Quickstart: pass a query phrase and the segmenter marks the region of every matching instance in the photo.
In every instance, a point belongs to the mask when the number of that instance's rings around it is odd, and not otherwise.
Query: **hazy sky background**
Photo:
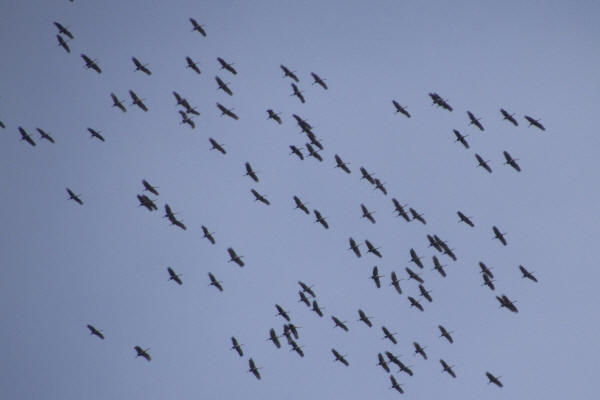
[[[0,397],[8,399],[321,398],[393,398],[388,374],[376,365],[378,352],[392,351],[414,370],[414,377],[391,370],[408,398],[587,399],[596,393],[600,327],[596,283],[600,277],[595,258],[600,223],[598,107],[600,103],[600,4],[593,1],[422,1],[174,1],[11,1],[0,5],[0,121],[2,205],[0,304]],[[270,327],[281,333],[284,319],[276,315],[275,303],[285,307],[298,327],[305,357],[266,341]],[[425,287],[432,292],[433,304],[422,299],[415,281],[402,281],[402,296],[389,286],[391,271],[406,279],[411,247],[423,258]],[[291,114],[307,118],[324,147],[322,162],[290,156],[289,146],[308,142]],[[459,261],[437,254],[449,274],[445,279],[431,269],[434,251],[425,235],[437,234],[454,249]],[[195,130],[182,123],[172,91],[177,91],[199,110]],[[313,286],[324,314],[323,319],[298,301],[299,279]],[[157,212],[137,207],[143,179],[158,187]],[[394,217],[392,197],[424,214],[427,225]],[[383,259],[364,252],[359,260],[348,248],[348,237],[379,245]],[[328,218],[328,230],[294,207],[294,194]],[[279,64],[296,71],[307,103],[300,104]],[[73,32],[70,55],[57,45],[55,20]],[[494,268],[496,292],[480,285],[479,260]],[[387,197],[359,177],[361,165],[386,184]],[[184,232],[162,217],[166,202],[188,227]],[[518,315],[497,307],[496,294],[517,300]],[[452,113],[432,105],[428,92],[438,92],[454,109]],[[102,74],[84,68],[81,52],[98,61]],[[503,164],[505,150],[520,161],[521,173]],[[469,150],[454,142],[453,128],[468,134]],[[260,382],[247,372],[249,356],[262,368]],[[129,89],[144,99],[148,113],[130,104]],[[413,356],[413,340],[427,346],[428,360]],[[217,56],[235,64],[237,76],[218,68]],[[234,109],[240,120],[220,116],[216,102]],[[536,273],[539,284],[520,278],[519,264]],[[440,357],[455,366],[456,380],[441,372]],[[147,63],[153,75],[135,72],[131,57]],[[487,385],[486,370],[502,377],[504,388]],[[229,261],[228,246],[244,257],[244,269]],[[475,152],[491,162],[492,175],[477,167]],[[500,107],[516,114],[518,128],[501,119]],[[439,337],[439,323],[454,332],[454,345]],[[360,203],[375,211],[376,225],[361,217]],[[492,225],[507,233],[508,247],[493,239]],[[381,290],[368,278],[375,264],[383,276]],[[231,85],[233,97],[216,88],[215,74]],[[351,175],[335,168],[334,153],[350,164]],[[481,118],[484,133],[468,123],[467,109]],[[527,126],[524,115],[540,118],[546,132]],[[357,321],[359,308],[374,318],[372,329]],[[382,339],[382,325],[397,333],[398,345]],[[230,350],[232,335],[244,344],[244,358]],[[244,175],[247,160],[260,175],[257,184]],[[150,349],[151,363],[135,356],[135,345]],[[191,31],[190,16],[205,26],[207,37]],[[227,154],[210,151],[209,136],[224,144]],[[458,223],[457,210],[473,217],[475,228]],[[392,99],[407,107],[413,118],[395,114]],[[31,133],[37,147],[20,140],[19,125]],[[67,200],[66,186],[82,196],[83,206]],[[332,347],[348,357],[349,367],[333,361]],[[167,266],[181,274],[182,287],[168,280]],[[224,292],[209,286],[208,271],[223,282]],[[333,327],[332,314],[349,324],[349,333]],[[126,114],[112,106],[111,91],[126,104]],[[312,84],[311,71],[326,79],[328,90]],[[86,323],[103,330],[105,341],[89,335]],[[216,245],[202,238],[202,224],[215,233]],[[252,188],[269,198],[270,207],[253,200]],[[408,295],[420,299],[426,311],[409,308]],[[269,108],[281,113],[282,125],[266,119]],[[57,142],[40,141],[36,127],[49,132]],[[200,76],[186,67],[186,55],[198,62]],[[91,139],[87,127],[101,131],[107,142]]]

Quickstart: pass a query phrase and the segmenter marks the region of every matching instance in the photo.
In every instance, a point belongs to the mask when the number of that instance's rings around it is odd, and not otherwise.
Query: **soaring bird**
[[[313,77],[314,81],[312,84],[319,84],[323,89],[327,90],[328,88],[324,81],[325,79],[320,78],[316,73],[311,72],[311,76]]]
[[[347,165],[348,164],[344,162],[338,154],[335,154],[334,157],[336,161],[336,165],[335,168],[339,168],[341,169],[348,174],[352,173],[351,172]]]
[[[299,80],[297,76],[285,66],[284,65],[280,65],[281,70],[282,69],[284,73],[284,77],[289,77],[295,81],[295,82],[299,82]]]
[[[524,117],[529,123],[528,127],[529,126],[533,126],[532,125],[543,131],[545,131],[545,127],[539,122],[539,119],[535,119],[529,116],[525,115]]]
[[[136,358],[141,356],[142,357],[146,359],[147,361],[151,361],[151,358],[148,352],[149,349],[143,349],[139,346],[135,346],[134,349],[135,349],[137,354],[136,357]]]
[[[192,32],[195,31],[196,31],[203,35],[202,36],[206,37],[207,35],[205,30],[204,30],[202,25],[198,24],[198,22],[193,18],[189,18],[189,20],[193,26]]]
[[[36,144],[34,140],[31,137],[25,130],[25,129],[19,126],[18,128],[21,135],[21,140],[24,140],[32,146],[36,146]]]
[[[55,142],[55,140],[46,132],[42,129],[40,128],[36,128],[36,129],[40,135],[40,139],[44,139],[54,144]]]
[[[396,113],[401,113],[405,115],[406,117],[410,118],[411,116],[409,112],[405,109],[405,107],[400,105],[396,100],[392,100],[392,102],[396,110]]]
[[[506,151],[503,152],[503,153],[506,160],[505,164],[509,165],[514,168],[517,172],[520,172],[521,170],[520,166],[516,163],[517,159],[512,158],[510,154]]]
[[[175,273],[175,271],[170,267],[167,268],[170,278],[169,276],[169,280],[174,280],[177,284],[182,285],[182,281],[179,275]]]
[[[243,267],[245,265],[243,261],[240,259],[244,256],[238,256],[234,249],[230,247],[227,250],[230,256],[230,258],[229,262],[234,262],[240,266],[241,267]]]
[[[272,119],[281,125],[282,123],[282,121],[278,113],[276,113],[271,109],[267,109],[268,116],[267,119]]]
[[[524,267],[521,265],[519,265],[519,268],[522,274],[523,274],[523,278],[526,278],[531,280],[535,282],[538,282],[537,278],[529,271]]]
[[[484,131],[484,129],[481,123],[479,122],[480,118],[476,118],[470,111],[467,111],[470,121],[470,124],[472,124],[476,126],[482,131]]]
[[[132,60],[136,68],[135,71],[140,71],[146,74],[147,75],[151,75],[151,71],[147,68],[147,64],[142,64],[136,57],[132,57]]]
[[[221,66],[221,69],[225,69],[235,75],[237,75],[237,71],[232,67],[233,63],[228,63],[223,59],[219,57],[217,57],[217,59]]]
[[[503,120],[507,120],[513,124],[514,126],[518,126],[518,123],[514,117],[514,114],[510,114],[505,110],[501,108],[500,111],[503,116]]]
[[[96,328],[92,325],[91,324],[87,324],[87,328],[90,330],[90,334],[99,337],[99,338],[104,340],[105,338],[101,331]]]
[[[226,83],[218,76],[215,76],[215,80],[216,80],[219,87],[217,88],[222,90],[226,93],[231,96],[233,95],[233,93]]]

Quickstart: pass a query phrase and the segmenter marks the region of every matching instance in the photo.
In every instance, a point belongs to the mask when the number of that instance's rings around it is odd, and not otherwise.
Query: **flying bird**
[[[144,73],[149,76],[150,75],[152,74],[150,70],[147,67],[148,64],[142,64],[136,57],[132,57],[132,60],[136,68],[135,71],[140,71]]]
[[[19,126],[18,129],[21,135],[21,140],[24,140],[32,146],[36,146],[36,144],[34,140],[31,137],[25,130],[25,129]]]
[[[299,80],[297,76],[291,71],[286,67],[284,65],[280,65],[280,67],[283,71],[284,73],[284,77],[289,77],[295,81],[295,82],[299,82]]]
[[[532,125],[543,131],[545,131],[545,129],[543,125],[539,122],[539,119],[537,119],[537,120],[529,116],[525,115],[524,117],[529,123],[528,127],[529,126],[533,126]]]
[[[361,256],[360,249],[359,251],[359,246],[351,236],[349,239],[350,246],[348,250],[352,250],[357,257],[360,258]]]
[[[453,366],[449,366],[443,359],[441,359],[439,360],[443,368],[443,371],[441,372],[446,372],[454,378],[456,378],[456,375],[452,368],[453,368]]]
[[[277,304],[275,304],[275,306],[278,312],[276,315],[279,315],[283,317],[286,321],[290,322],[291,320],[291,319],[287,311],[283,309],[284,308]]]
[[[36,129],[40,135],[40,139],[44,139],[54,144],[55,142],[55,140],[46,132],[44,130],[40,128],[36,128]]]
[[[231,96],[233,95],[233,93],[226,83],[224,81],[223,82],[219,76],[215,76],[215,80],[216,80],[219,87],[217,88],[222,90],[226,93]]]
[[[179,114],[181,115],[182,119],[183,120],[179,123],[182,124],[187,124],[193,129],[195,128],[195,124],[191,117],[188,116],[188,114],[186,114],[186,112],[179,110]]]
[[[411,116],[409,112],[405,109],[405,107],[400,105],[396,100],[392,100],[392,102],[396,110],[396,113],[401,113],[405,115],[406,117],[410,118]]]
[[[222,153],[222,154],[226,154],[226,152],[222,144],[220,144],[215,140],[213,138],[209,138],[209,141],[211,144],[212,145],[211,150],[216,150]]]
[[[277,336],[275,331],[272,327],[269,332],[269,337],[267,340],[272,342],[277,348],[281,348],[281,345],[279,340],[279,336]]]
[[[221,116],[226,115],[230,117],[235,120],[238,120],[239,118],[232,110],[234,109],[229,109],[225,107],[219,103],[216,103],[217,106],[222,113],[221,112]]]
[[[146,359],[147,361],[151,361],[151,358],[149,354],[148,353],[149,348],[147,349],[143,349],[139,346],[135,346],[134,348],[136,352],[137,353],[136,358],[141,356],[142,357]]]
[[[433,104],[437,105],[449,111],[453,111],[453,109],[447,102],[447,101],[442,98],[439,94],[435,93],[428,93],[431,98],[433,102]]]
[[[392,197],[392,201],[394,205],[395,209],[394,211],[398,213],[397,214],[396,216],[401,216],[408,222],[412,221],[411,220],[409,216],[404,209],[404,206],[401,205],[397,199],[393,198]]]
[[[518,123],[514,117],[514,114],[510,114],[505,110],[501,108],[500,111],[503,116],[503,120],[507,120],[513,124],[514,126],[518,126]]]
[[[342,363],[346,366],[349,366],[349,364],[347,360],[346,361],[345,356],[341,355],[336,349],[332,348],[331,350],[335,357],[335,360],[333,361],[338,361]]]
[[[100,132],[88,127],[87,129],[90,134],[91,134],[91,138],[96,138],[103,142],[105,141],[104,137],[100,134]]]
[[[197,31],[205,37],[207,36],[206,31],[204,30],[202,25],[198,24],[196,20],[192,18],[189,18],[189,20],[193,26],[192,32],[195,31]]]
[[[198,74],[201,74],[201,70],[198,68],[197,63],[193,61],[191,57],[187,56],[186,55],[187,68],[191,68],[192,70]]]
[[[466,142],[466,137],[469,135],[461,135],[461,134],[458,130],[454,129],[453,131],[456,137],[456,138],[455,142],[459,142],[467,149],[469,149],[469,145],[467,141]]]
[[[376,285],[377,288],[379,289],[381,286],[380,278],[384,277],[383,276],[378,274],[378,267],[374,265],[370,279],[372,279]]]
[[[520,172],[521,170],[520,166],[516,163],[517,159],[513,159],[511,156],[507,151],[503,151],[504,156],[506,160],[505,164],[509,165],[514,168],[517,172]]]
[[[229,262],[234,262],[240,266],[241,267],[242,267],[246,264],[240,259],[244,257],[242,256],[238,256],[234,250],[234,249],[230,247],[227,250],[230,256],[230,258]]]
[[[400,393],[404,393],[404,392],[400,384],[398,383],[393,375],[390,375],[390,379],[391,385],[390,389],[394,389],[398,392]]]
[[[382,339],[389,339],[393,344],[397,344],[397,340],[393,336],[397,333],[392,333],[384,326],[382,326],[382,330],[384,334],[384,338]]]
[[[217,288],[221,293],[223,290],[222,282],[217,280],[213,274],[209,272],[208,274],[209,276],[210,282],[209,286],[213,286]]]
[[[505,307],[511,311],[511,312],[518,313],[518,310],[514,303],[515,303],[515,301],[511,301],[507,296],[503,294],[502,296],[496,296],[497,299],[500,303],[500,308]]]
[[[413,342],[413,345],[415,349],[414,355],[418,354],[422,356],[424,360],[426,360],[428,359],[427,355],[424,350],[424,349],[419,343],[415,342]]]
[[[427,299],[430,303],[431,302],[433,301],[429,291],[428,292],[422,284],[419,284],[420,295]]]
[[[152,193],[157,196],[159,195],[159,192],[158,192],[156,187],[152,186],[148,181],[144,180],[142,180],[142,183],[145,191],[148,191]]]
[[[296,204],[296,206],[295,208],[302,210],[306,214],[310,214],[310,212],[303,202],[296,196],[293,196],[293,198]]]
[[[447,339],[449,343],[453,344],[453,339],[451,335],[449,334],[452,332],[448,332],[443,325],[438,325],[438,327],[440,331],[441,332],[440,337],[443,337]]]
[[[217,57],[217,59],[221,66],[221,69],[225,69],[235,75],[237,75],[237,71],[232,67],[233,63],[228,63],[223,59],[219,57]]]
[[[410,252],[411,260],[409,261],[415,263],[419,268],[423,269],[424,267],[421,261],[421,260],[420,256],[419,258],[416,252],[412,247],[410,250]]]
[[[252,168],[249,162],[246,162],[245,165],[246,170],[246,174],[243,176],[248,176],[256,182],[259,182],[259,180],[257,176],[255,171]]]
[[[372,214],[375,212],[370,212],[364,204],[361,204],[362,216],[361,218],[367,218],[371,223],[375,224],[376,222]]]
[[[391,273],[391,281],[390,285],[394,286],[394,287],[399,294],[402,294],[402,290],[399,284],[400,280],[397,277],[396,273],[393,270]]]
[[[82,53],[81,56],[85,62],[86,65],[84,66],[88,69],[91,69],[95,70],[99,75],[102,71],[98,65],[97,65],[96,61],[91,59],[86,55]]]
[[[255,363],[251,357],[249,360],[249,368],[248,372],[252,372],[255,376],[256,378],[260,380],[261,378],[261,376],[259,372],[259,369],[261,369],[261,367],[256,367]]]
[[[368,327],[372,327],[372,323],[369,318],[364,312],[364,311],[360,309],[358,310],[359,316],[359,321],[361,321],[365,323]]]
[[[329,227],[328,223],[326,221],[327,217],[322,217],[321,213],[318,210],[314,209],[313,211],[315,215],[316,219],[314,222],[318,222],[326,229],[330,228]]]
[[[422,311],[423,313],[424,309],[420,302],[415,299],[411,296],[408,296],[408,300],[410,301],[410,308],[415,307],[421,311]]]
[[[384,185],[378,178],[374,178],[375,189],[379,189],[384,195],[387,195],[387,190]]]
[[[54,22],[54,24],[59,31],[60,34],[63,34],[71,39],[74,39],[74,37],[72,33],[66,28],[61,24],[57,22]]]
[[[381,366],[387,373],[390,373],[390,369],[385,360],[385,359],[381,353],[378,353],[378,361],[377,365]]]
[[[529,279],[535,282],[538,282],[537,278],[529,271],[524,267],[521,265],[519,265],[520,272],[524,275],[521,277]]]
[[[255,189],[251,189],[251,191],[255,198],[255,201],[259,201],[267,205],[270,205],[269,199],[268,201],[265,196],[258,193]]]
[[[507,242],[504,236],[507,233],[501,233],[499,229],[495,226],[493,226],[493,230],[494,234],[495,235],[493,239],[498,239],[505,247],[507,244]]]
[[[301,160],[304,160],[304,157],[300,149],[293,145],[291,145],[289,146],[292,152],[291,151],[290,155],[293,154],[297,155]]]
[[[370,183],[374,185],[375,183],[375,181],[371,174],[363,167],[360,167],[360,169],[362,176],[360,179],[365,179]]]
[[[62,37],[62,36],[57,34],[56,36],[58,41],[58,44],[69,53],[70,53],[70,48],[67,43]]]
[[[344,163],[339,155],[335,154],[334,157],[336,161],[336,165],[335,168],[339,168],[341,169],[348,174],[352,173],[351,172],[347,165],[347,163]]]
[[[67,193],[68,191],[69,196],[69,200],[73,200],[78,203],[78,204],[83,205],[83,202],[78,195],[75,194],[71,189],[67,188],[66,189]]]
[[[419,220],[424,226],[426,224],[426,220],[424,219],[423,214],[418,213],[414,208],[410,207],[409,206],[409,211],[413,219]]]
[[[272,119],[281,125],[282,123],[282,121],[278,113],[276,113],[271,109],[267,109],[268,117],[267,119]]]
[[[335,325],[334,328],[336,327],[340,327],[342,329],[347,332],[349,331],[348,327],[345,324],[346,321],[343,322],[334,316],[331,316],[332,319]]]
[[[124,105],[123,104],[114,93],[110,93],[113,103],[112,107],[118,107],[122,112],[126,112],[127,111]]]
[[[313,157],[319,161],[322,162],[323,160],[322,156],[318,153],[318,151],[313,148],[310,143],[307,143],[306,142],[305,147],[309,153],[308,156],[312,156]]]
[[[169,280],[174,280],[177,284],[182,285],[182,281],[178,274],[176,274],[174,270],[170,267],[167,268],[170,278],[169,276]]]
[[[493,292],[495,289],[495,285],[493,284],[494,280],[490,278],[490,276],[484,273],[482,276],[484,283],[481,285],[484,286],[482,285],[488,286]]]
[[[499,377],[496,377],[489,372],[486,372],[486,375],[489,381],[488,384],[491,383],[493,383],[499,387],[503,387],[503,385],[501,381],[500,382]]]
[[[413,279],[422,284],[424,283],[423,279],[416,273],[409,268],[407,266],[405,269],[407,272],[409,276],[409,279]]]
[[[490,269],[486,266],[486,264],[480,261],[479,264],[481,271],[482,274],[486,275],[491,278],[495,277],[494,276]]]
[[[314,82],[311,84],[319,84],[323,89],[327,90],[328,88],[324,81],[324,79],[322,79],[316,74],[312,72],[311,73],[312,78],[313,76]]]
[[[147,208],[149,211],[153,211],[158,210],[158,208],[153,200],[151,200],[148,196],[144,195],[139,195],[138,193],[137,197],[140,203],[139,206],[143,206]]]
[[[316,298],[316,296],[313,290],[312,291],[312,286],[309,286],[305,283],[301,281],[298,281],[298,283],[301,287],[303,291],[303,292],[308,293],[311,297]]]
[[[483,159],[480,155],[476,153],[475,156],[478,162],[478,167],[480,167],[484,168],[487,172],[492,173],[492,169],[491,168],[488,164],[486,160]]]
[[[380,248],[378,247],[376,248],[369,240],[365,240],[365,244],[366,244],[368,250],[366,251],[369,253],[371,253],[380,258],[382,258],[382,256],[378,249]]]
[[[231,350],[236,350],[240,357],[244,356],[243,355],[242,345],[238,343],[237,339],[236,338],[232,336],[231,339],[232,345]]]
[[[480,118],[476,118],[470,111],[467,111],[470,121],[470,124],[472,124],[479,128],[482,131],[484,131],[484,129],[481,123],[479,122]]]
[[[143,102],[137,95],[134,91],[130,90],[129,91],[130,96],[132,99],[132,105],[136,105],[141,109],[146,112],[148,111],[148,109],[146,105]]]
[[[90,330],[90,334],[98,337],[103,340],[105,339],[104,335],[101,332],[101,331],[96,328],[92,325],[91,324],[87,324],[87,328]]]
[[[313,300],[312,305],[312,310],[316,312],[320,317],[323,317],[323,313],[322,310],[318,304],[316,300]]]
[[[432,257],[434,264],[434,269],[438,271],[442,277],[446,277],[446,273],[441,264],[436,256],[434,256]]]
[[[291,83],[292,89],[293,87],[293,94],[292,92],[291,96],[296,96],[302,102],[300,103],[305,103],[305,99],[302,93],[294,83]]]
[[[460,220],[459,222],[463,222],[467,224],[468,226],[473,227],[474,227],[474,224],[470,218],[471,217],[468,217],[463,213],[461,211],[457,211],[457,215],[459,216]]]

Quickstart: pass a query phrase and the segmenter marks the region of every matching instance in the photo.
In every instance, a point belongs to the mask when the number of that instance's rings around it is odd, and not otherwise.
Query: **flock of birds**
[[[409,251],[410,261],[417,269],[405,267],[406,277],[401,279],[395,271],[390,272],[390,284],[400,296],[405,292],[399,283],[404,280],[415,281],[419,296],[406,296],[410,308],[425,312],[425,307],[420,297],[430,303],[434,301],[425,285],[425,280],[418,271],[425,271],[424,258],[412,247]],[[308,140],[303,146],[293,144],[289,146],[292,155],[301,160],[311,157],[322,163],[324,147],[307,119],[293,113],[293,118]],[[281,337],[285,339],[291,350],[304,357],[303,346],[298,344],[299,337],[298,326],[293,323],[288,311],[278,304],[274,304],[277,312],[285,321],[280,335],[273,327],[268,330],[268,339],[277,348],[282,348]],[[390,368],[392,363],[408,376],[413,376],[414,371],[389,350],[377,354],[377,364],[389,375],[390,387],[400,393],[405,392]],[[445,278],[447,273],[439,257],[446,256],[453,261],[457,261],[457,256],[446,240],[434,234],[427,236],[427,246],[433,248],[438,254],[431,256],[432,268]],[[299,281],[298,300],[320,317],[324,317],[324,312],[311,285]],[[195,128],[194,117],[201,115],[185,97],[173,90],[182,124],[187,124],[191,129]],[[393,211],[407,222],[418,221],[424,225],[428,224],[422,213],[392,197]],[[368,239],[364,239],[365,251],[361,251],[362,243],[349,236],[348,248],[358,259],[367,254],[379,258],[383,257],[381,249]],[[151,212],[159,210],[156,200],[147,195],[160,196],[157,188],[143,178],[143,193],[136,194],[139,204]],[[315,223],[319,223],[324,229],[331,229],[326,216],[316,208],[310,210],[305,202],[295,195],[291,205],[307,216],[313,214]],[[284,65],[280,65],[284,78],[291,79],[292,95],[304,104],[306,99],[297,84],[301,81],[294,72]],[[58,22],[53,22],[59,32],[56,36],[58,43],[67,53],[71,52],[69,41],[75,39],[71,31]],[[388,191],[385,185],[364,167],[360,167],[360,180],[364,180],[387,197]],[[164,216],[170,224],[187,231],[186,226],[169,205],[164,203]],[[483,284],[494,292],[494,275],[484,262],[479,262]],[[495,296],[501,307],[517,314],[516,303],[505,294]],[[437,93],[429,93],[433,104],[450,112],[454,110],[447,101]],[[97,61],[82,53],[84,67],[101,75],[102,71]],[[136,106],[145,112],[149,111],[144,101],[133,90],[129,90],[132,106]],[[339,350],[332,347],[333,360],[347,367],[351,364],[349,358]],[[348,164],[339,155],[334,154],[335,167],[347,174],[353,174]],[[453,378],[457,377],[454,366],[440,357],[441,373],[446,373]],[[218,89],[230,96],[235,95],[227,82],[217,75],[215,79]],[[241,268],[246,264],[232,247],[227,247],[229,262],[234,262]],[[361,202],[361,217],[376,225],[375,213]],[[370,277],[377,289],[381,289],[383,277],[378,267],[374,266]],[[504,246],[508,244],[506,236],[497,226],[491,226],[492,236]],[[349,332],[348,322],[331,313],[330,318],[336,328]],[[521,168],[507,150],[503,151],[504,163],[520,173]],[[219,68],[233,75],[239,74],[232,64],[218,56]],[[244,162],[245,173],[255,184],[260,182],[258,175],[249,162]],[[150,68],[135,57],[131,58],[136,70],[147,75],[152,75]],[[128,112],[123,100],[111,91],[112,106],[123,112]],[[37,143],[25,128],[17,126],[22,140],[35,147]],[[370,328],[374,325],[371,319],[362,309],[357,309],[358,321]],[[452,332],[440,324],[438,335],[450,344],[454,343]],[[412,351],[426,360],[430,359],[423,346],[415,340],[412,344]],[[395,346],[398,342],[394,332],[382,324],[383,337]],[[134,348],[136,356],[151,361],[150,350],[135,344]],[[266,195],[253,188],[251,193],[255,200],[267,206],[271,204]],[[222,115],[238,120],[239,116],[217,101],[216,107]],[[167,269],[168,278],[181,286],[184,280],[170,265]],[[248,370],[258,379],[262,378],[254,358],[248,357]],[[280,114],[271,109],[266,109],[267,118],[280,125],[284,123]],[[470,149],[466,134],[454,129],[455,141]],[[466,111],[470,124],[484,131],[481,120],[470,111]],[[462,211],[457,211],[459,221],[471,228],[475,227],[473,220]],[[396,99],[392,101],[395,112],[411,118],[411,114]],[[191,17],[192,31],[207,37],[206,29]],[[519,123],[512,114],[500,108],[501,117],[516,127]],[[232,348],[241,357],[245,356],[242,346],[236,337],[231,336]],[[318,84],[324,91],[329,89],[324,79],[312,71],[313,84]],[[493,173],[488,161],[476,153],[477,166]],[[83,205],[82,196],[70,188],[66,188],[70,200]],[[504,386],[499,377],[485,370],[488,382],[500,387]],[[529,125],[544,131],[545,127],[536,119],[526,115],[524,119]],[[222,292],[224,288],[222,283],[209,271],[210,285]],[[216,241],[212,232],[202,224],[202,236],[214,245]],[[523,277],[537,283],[535,275],[523,266],[518,267]],[[211,148],[225,155],[225,146],[209,137]],[[201,75],[198,65],[191,57],[186,57],[187,68]],[[48,132],[36,127],[41,139],[54,144],[55,140]],[[106,338],[101,330],[88,323],[89,333],[101,339]],[[88,127],[91,137],[102,141],[106,140],[98,130]],[[5,128],[5,124],[0,121],[0,127]]]

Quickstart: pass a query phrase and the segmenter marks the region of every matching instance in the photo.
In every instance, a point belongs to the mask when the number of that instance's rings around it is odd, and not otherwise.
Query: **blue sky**
[[[2,5],[0,83],[1,181],[5,189],[0,217],[5,233],[0,243],[0,313],[2,317],[1,398],[217,398],[396,397],[387,374],[377,364],[377,352],[392,351],[414,370],[414,377],[392,371],[410,398],[592,398],[600,329],[594,307],[600,300],[594,285],[599,276],[594,257],[599,221],[597,106],[600,102],[599,5],[593,1],[411,2],[224,1],[159,3],[74,0]],[[275,303],[285,307],[298,327],[305,358],[266,341],[270,327],[281,333],[284,320],[276,314]],[[412,247],[423,259],[425,285],[435,301],[427,304],[414,281],[402,281],[402,296],[389,286],[392,270],[405,279]],[[289,144],[303,147],[307,141],[291,114],[306,118],[323,144],[323,162],[289,156]],[[431,269],[434,251],[425,235],[437,234],[456,250],[458,262],[438,254],[449,275],[444,279]],[[312,285],[325,315],[322,319],[298,301],[298,279]],[[182,94],[202,115],[194,117],[195,129],[182,124],[172,91]],[[157,212],[138,207],[136,195],[142,193],[142,178],[158,187]],[[347,250],[349,237],[381,246],[382,259],[364,253],[360,260]],[[424,214],[427,225],[394,217],[392,197]],[[293,206],[294,194],[328,218],[328,231]],[[307,103],[300,104],[279,64],[296,71]],[[73,32],[69,55],[57,45],[55,20]],[[479,260],[494,268],[496,292],[480,285]],[[387,197],[359,177],[361,165],[386,184]],[[185,232],[161,218],[167,203],[188,228]],[[518,315],[497,307],[496,294],[517,300]],[[431,104],[428,92],[438,92],[455,109],[451,113]],[[146,113],[130,104],[129,89],[138,93],[150,110]],[[81,52],[97,60],[103,74],[84,68]],[[228,261],[229,246],[245,257],[244,269]],[[508,247],[491,238],[494,224],[507,233]],[[468,134],[469,150],[454,142],[453,128]],[[149,64],[151,77],[135,71],[131,56]],[[260,382],[247,372],[249,356],[262,368]],[[503,389],[486,384],[485,371],[502,376]],[[413,340],[427,347],[428,361],[413,356]],[[520,174],[504,164],[503,150],[519,160]],[[229,350],[231,335],[244,344],[244,358]],[[453,345],[439,338],[439,323],[455,333]],[[519,264],[536,273],[538,284],[520,278]],[[376,264],[384,278],[379,290],[368,277]],[[491,162],[492,175],[477,167],[475,152]],[[333,362],[332,347],[347,355],[350,367]],[[500,107],[516,114],[518,128],[501,119]],[[215,103],[234,109],[240,120],[222,117]],[[375,211],[376,225],[361,217],[360,203]],[[456,380],[441,372],[440,358],[455,366]],[[359,307],[374,319],[372,329],[357,321]],[[135,357],[135,345],[150,348],[151,362]],[[37,143],[35,148],[20,140],[19,125],[28,131]],[[215,74],[231,85],[233,97],[217,89]],[[523,115],[541,119],[546,131],[528,127]],[[333,329],[332,314],[349,323],[349,332]],[[397,346],[382,338],[382,324],[397,334]],[[394,113],[393,98],[408,108],[412,119]],[[257,184],[244,175],[247,161],[260,173]],[[205,26],[207,37],[191,31],[190,16]],[[467,110],[481,118],[483,133],[468,123]],[[335,167],[334,154],[350,164],[350,176]],[[458,223],[457,210],[473,217],[475,228]],[[219,68],[218,56],[235,65],[237,76]],[[168,280],[167,266],[182,274],[183,286]],[[208,271],[224,283],[223,293],[209,286]],[[82,196],[83,206],[67,200],[66,186]],[[57,143],[40,142],[36,127],[51,133]],[[270,207],[253,200],[251,188],[268,196]],[[86,323],[103,330],[104,342],[88,334]],[[210,150],[209,137],[225,145],[226,155]],[[112,106],[111,91],[126,104],[126,114]],[[328,90],[312,84],[311,71],[326,79]],[[200,76],[184,66],[186,55],[198,62]],[[421,299],[425,312],[410,308],[407,295]],[[215,246],[202,237],[202,224],[215,233]],[[282,126],[267,118],[266,108],[281,113]],[[105,142],[89,139],[88,127],[101,131]]]

